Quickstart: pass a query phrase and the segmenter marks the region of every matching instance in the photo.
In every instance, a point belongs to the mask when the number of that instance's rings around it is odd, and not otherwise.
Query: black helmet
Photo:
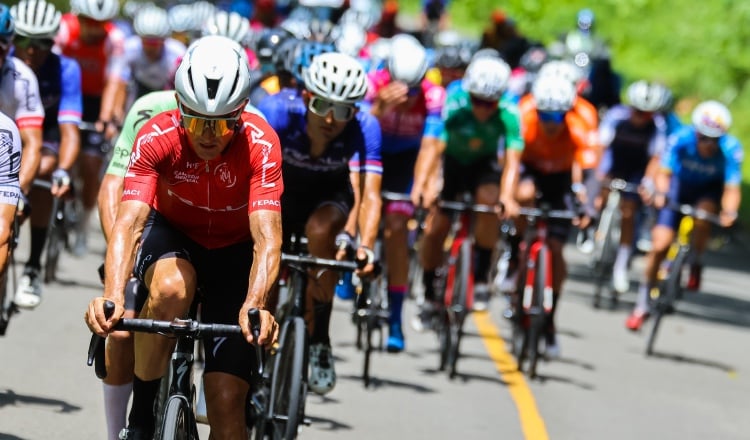
[[[255,50],[256,55],[260,63],[267,64],[274,63],[274,53],[277,49],[290,35],[284,30],[280,28],[270,28],[272,29],[267,29],[262,32],[256,43]]]

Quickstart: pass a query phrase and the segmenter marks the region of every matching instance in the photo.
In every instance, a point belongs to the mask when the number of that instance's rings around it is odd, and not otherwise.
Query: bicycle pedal
[[[306,417],[304,417],[301,423],[303,425],[308,427],[312,425],[312,421],[310,418]]]

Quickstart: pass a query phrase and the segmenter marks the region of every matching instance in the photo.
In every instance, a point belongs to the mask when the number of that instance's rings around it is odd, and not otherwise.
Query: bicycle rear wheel
[[[470,307],[469,288],[472,267],[471,263],[472,255],[472,245],[469,240],[465,240],[461,245],[459,249],[459,253],[456,260],[455,273],[453,283],[453,289],[452,302],[450,307],[449,318],[451,342],[448,356],[450,368],[449,369],[449,376],[452,380],[457,375],[457,362],[460,355],[460,345],[463,333],[462,327]]]
[[[269,418],[272,422],[273,439],[296,439],[298,426],[301,421],[304,394],[303,384],[304,372],[306,330],[304,320],[299,317],[294,317],[284,323],[281,334],[279,351],[276,356],[272,373],[271,402]]]
[[[56,280],[56,274],[60,255],[67,242],[67,238],[64,225],[63,209],[59,209],[62,202],[57,198],[54,197],[52,211],[54,216],[49,225],[46,249],[46,257],[44,271],[44,283],[46,284]]]
[[[593,299],[593,305],[596,309],[600,306],[601,296],[605,284],[610,278],[613,268],[619,237],[619,195],[616,193],[610,193],[609,197],[615,199],[610,199],[605,210],[603,211],[595,233],[595,244],[594,251],[592,255],[592,263],[594,271],[595,283],[595,287]]]
[[[164,415],[161,440],[192,440],[197,437],[192,434],[196,432],[195,421],[193,415],[186,399],[181,396],[173,396],[168,400]]]

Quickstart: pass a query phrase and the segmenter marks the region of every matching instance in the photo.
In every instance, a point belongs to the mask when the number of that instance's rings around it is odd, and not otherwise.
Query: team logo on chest
[[[237,179],[236,175],[232,174],[230,167],[227,163],[223,163],[214,168],[214,174],[219,182],[226,188],[230,188],[235,186]]]

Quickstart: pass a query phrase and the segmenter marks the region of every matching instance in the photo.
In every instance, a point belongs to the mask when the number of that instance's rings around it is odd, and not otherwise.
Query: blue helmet
[[[330,52],[335,52],[336,50],[334,45],[330,43],[326,43],[306,41],[300,47],[292,73],[300,84],[304,81],[304,76],[303,72],[310,66],[314,57],[320,54]]]
[[[4,4],[0,4],[0,36],[6,37],[10,37],[14,35],[15,29],[15,22],[11,14],[10,8]]]
[[[592,10],[587,8],[579,11],[577,15],[577,24],[578,28],[582,31],[590,31],[593,26],[594,22],[594,14]]]

